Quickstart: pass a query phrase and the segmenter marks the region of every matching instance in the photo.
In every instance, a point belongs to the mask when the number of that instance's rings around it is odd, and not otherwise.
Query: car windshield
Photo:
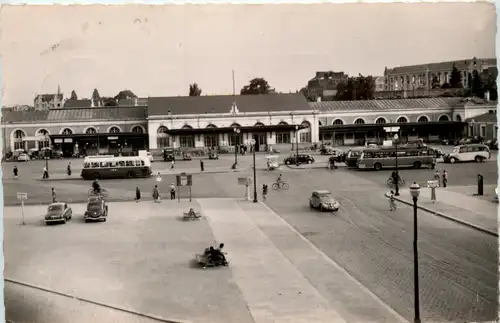
[[[331,193],[318,193],[318,196],[321,198],[332,198],[332,197]]]
[[[48,211],[51,212],[62,211],[63,208],[62,205],[51,205],[48,207]]]
[[[88,210],[100,210],[101,208],[101,203],[96,201],[97,202],[89,202],[87,208],[88,206]]]
[[[456,147],[453,149],[453,153],[458,153],[460,149],[460,147]]]

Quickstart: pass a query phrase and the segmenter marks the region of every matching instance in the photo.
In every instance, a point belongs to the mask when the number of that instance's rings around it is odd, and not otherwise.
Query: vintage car
[[[210,151],[208,157],[210,158],[208,159],[214,160],[219,159],[219,156],[217,152],[215,151]]]
[[[85,212],[84,217],[85,222],[96,221],[100,221],[104,222],[107,220],[108,212],[108,206],[105,200],[100,196],[92,196],[88,198],[87,209]]]
[[[187,161],[192,160],[192,157],[190,153],[188,153],[184,152],[183,155],[183,160]]]
[[[164,149],[163,153],[163,157],[164,161],[168,162],[169,161],[175,161],[175,151],[166,149]]]
[[[315,160],[314,159],[311,155],[307,154],[293,154],[283,160],[285,165],[298,164],[309,164],[314,163]]]
[[[52,223],[62,223],[64,224],[72,218],[72,209],[66,204],[68,203],[61,202],[57,202],[49,205],[44,219],[46,224],[48,225]]]
[[[279,160],[278,161],[279,157],[278,155],[270,155],[266,156],[266,162],[267,170],[274,170],[280,167]]]
[[[17,158],[18,161],[24,161],[26,162],[31,160],[29,159],[31,159],[29,155],[25,153],[21,153]]]
[[[309,205],[311,209],[317,209],[321,211],[336,211],[339,209],[340,205],[338,201],[336,201],[328,190],[318,190],[314,191],[309,199]]]

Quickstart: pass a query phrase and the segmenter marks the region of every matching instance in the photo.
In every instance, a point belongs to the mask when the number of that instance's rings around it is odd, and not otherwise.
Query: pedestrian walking
[[[434,174],[434,180],[437,181],[438,186],[441,186],[441,176],[439,172],[439,170],[436,170]]]
[[[15,165],[13,169],[14,178],[16,178],[17,180],[18,176],[18,169],[16,165]]]
[[[71,168],[71,162],[69,162],[67,166],[67,175],[70,176],[71,176],[72,173]]]
[[[390,193],[389,202],[390,210],[391,212],[396,211],[396,205],[394,195],[394,191],[391,190]]]
[[[171,162],[171,169],[174,170],[175,162],[173,159]]]
[[[173,182],[170,186],[170,194],[171,200],[174,200],[175,199],[176,189],[174,184]]]
[[[446,188],[447,186],[448,178],[448,174],[446,170],[444,170],[442,175],[442,179],[443,187]]]
[[[262,195],[264,200],[266,200],[268,192],[268,186],[267,184],[263,184],[262,191]]]
[[[202,173],[204,170],[204,164],[203,160],[200,160],[200,167]]]
[[[49,176],[47,167],[45,166],[44,165],[43,172],[43,177],[41,178],[45,179],[48,179]]]
[[[153,189],[152,198],[153,196],[153,202],[158,203],[160,200],[160,196],[159,192],[158,187],[156,184]]]
[[[54,188],[51,188],[52,199],[52,203],[56,203],[56,193]]]
[[[136,186],[136,198],[135,196],[136,203],[140,202],[141,198],[141,192],[138,186]]]

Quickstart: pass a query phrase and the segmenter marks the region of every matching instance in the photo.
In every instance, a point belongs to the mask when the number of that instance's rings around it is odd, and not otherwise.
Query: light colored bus
[[[434,149],[427,147],[408,146],[404,147],[388,147],[368,148],[363,151],[357,162],[357,169],[371,169],[380,170],[384,168],[396,168],[396,151],[397,153],[397,159],[398,167],[404,168],[408,167],[412,167],[417,169],[423,167],[429,167],[433,170],[436,164],[436,152]]]
[[[132,157],[113,157],[101,157],[97,158],[93,157],[88,157],[84,159],[83,168],[82,167],[81,177],[86,180],[95,179],[124,178],[149,177],[152,173],[150,161],[146,158],[136,156]]]

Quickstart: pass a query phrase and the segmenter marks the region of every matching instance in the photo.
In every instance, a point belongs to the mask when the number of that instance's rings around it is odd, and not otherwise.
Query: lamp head
[[[410,185],[409,190],[410,188],[410,192],[413,198],[418,198],[420,194],[420,185],[415,182],[414,182]]]

